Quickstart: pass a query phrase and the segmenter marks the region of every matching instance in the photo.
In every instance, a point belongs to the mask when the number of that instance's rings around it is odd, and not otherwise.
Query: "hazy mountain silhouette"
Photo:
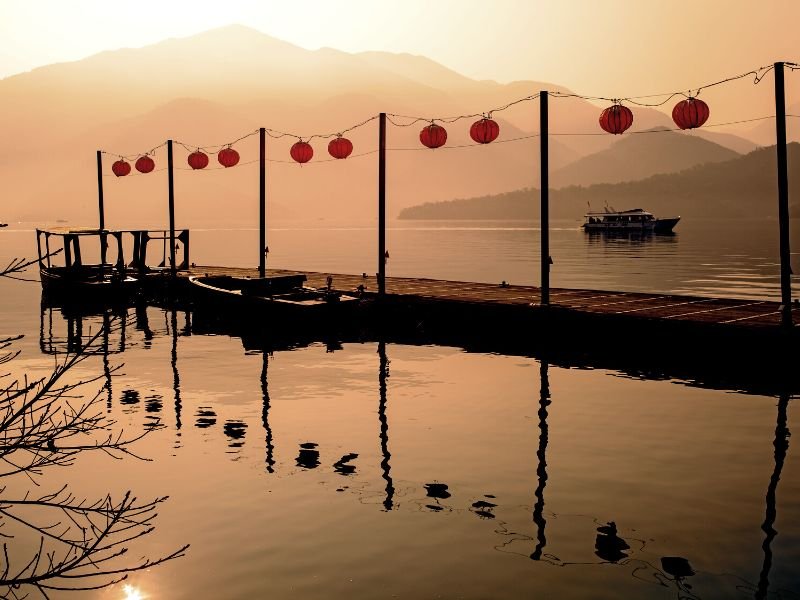
[[[597,183],[613,183],[643,179],[655,174],[676,172],[701,164],[730,160],[740,155],[734,151],[699,137],[655,128],[651,133],[623,136],[609,148],[578,160],[551,173],[551,186],[558,187],[569,185],[587,185]]]
[[[678,173],[655,175],[643,180],[613,184],[597,184],[586,187],[574,186],[551,191],[550,213],[553,218],[579,219],[589,206],[598,211],[606,204],[619,209],[641,207],[660,216],[680,215],[685,218],[698,217],[726,218],[730,217],[773,218],[777,215],[776,153],[774,146],[757,150],[744,156],[724,162],[700,165]],[[407,219],[523,219],[538,220],[540,207],[538,189],[529,188],[502,194],[420,205],[403,210],[399,217]],[[791,143],[788,149],[789,173],[800,173],[800,143]],[[796,218],[800,209],[800,186],[790,186],[790,210]]]
[[[175,148],[177,225],[220,224],[220,207],[225,206],[225,225],[254,224],[257,214],[257,137],[250,137],[236,145],[243,158],[237,168],[190,172],[185,157],[197,145],[219,145],[264,126],[301,135],[338,131],[382,111],[411,116],[447,116],[479,113],[545,89],[567,91],[552,84],[525,80],[508,84],[472,80],[424,57],[381,52],[349,53],[331,49],[309,51],[242,26],[228,26],[182,39],[171,39],[142,48],[107,51],[79,61],[51,65],[0,80],[0,138],[0,179],[3,183],[3,221],[65,219],[73,223],[94,224],[96,200],[95,149],[126,155],[130,160],[170,138],[186,143]],[[538,103],[526,101],[495,115],[501,127],[500,142],[522,137],[526,139],[477,147],[467,137],[471,118],[448,125],[448,147],[433,151],[421,148],[417,135],[424,123],[388,128],[388,207],[390,215],[417,203],[516,190],[538,183],[538,138],[527,137],[538,132]],[[345,161],[325,162],[327,140],[314,139],[315,160],[302,167],[289,161],[288,151],[295,138],[284,137],[267,140],[269,218],[298,215],[319,218],[375,217],[377,125],[375,121],[349,134],[355,146],[354,156]],[[156,173],[104,179],[109,227],[163,226],[166,222],[166,152],[163,147],[155,151]],[[556,133],[599,132],[597,120],[601,107],[578,98],[552,98],[549,129]],[[573,161],[610,147],[616,140],[610,135],[551,137],[551,169],[555,172]],[[669,116],[653,109],[636,108],[633,130],[672,125]],[[110,174],[111,155],[105,155],[105,172]]]

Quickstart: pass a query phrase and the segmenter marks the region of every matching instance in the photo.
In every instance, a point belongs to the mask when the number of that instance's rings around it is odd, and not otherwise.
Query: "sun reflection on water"
[[[144,600],[145,596],[136,588],[130,585],[125,585],[123,588],[125,595],[123,600]]]

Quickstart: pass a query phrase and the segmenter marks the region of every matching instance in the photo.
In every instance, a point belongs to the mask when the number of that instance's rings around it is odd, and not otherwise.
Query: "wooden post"
[[[792,327],[790,243],[789,228],[788,184],[785,95],[784,86],[784,62],[778,62],[774,64],[775,86],[776,130],[777,169],[778,183],[778,206],[780,257],[781,287],[781,324],[785,327]]]
[[[168,159],[168,197],[169,219],[170,258],[170,270],[174,276],[176,273],[175,240],[174,198],[174,180],[173,157],[173,142],[171,139],[167,141]]]
[[[260,147],[259,172],[260,192],[259,196],[260,202],[259,207],[259,277],[264,278],[266,274],[266,164],[265,149],[266,136],[265,127],[260,128]]]
[[[379,229],[378,234],[378,290],[380,297],[385,295],[386,246],[386,113],[381,112],[379,116],[379,150],[378,173],[378,225]]]
[[[551,260],[549,250],[549,177],[548,112],[548,91],[541,91],[539,100],[540,104],[540,190],[541,220],[540,224],[541,232],[541,249],[540,253],[541,269],[541,305],[545,306],[549,305],[550,285],[549,280]]]

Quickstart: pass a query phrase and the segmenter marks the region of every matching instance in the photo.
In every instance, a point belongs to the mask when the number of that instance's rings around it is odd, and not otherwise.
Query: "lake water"
[[[789,433],[800,429],[800,415],[788,393],[775,397],[695,385],[679,380],[649,380],[615,371],[550,365],[539,357],[467,352],[455,347],[330,340],[260,353],[223,331],[199,335],[193,313],[149,306],[110,337],[109,365],[123,365],[102,394],[107,410],[129,433],[163,424],[134,447],[152,462],[83,455],[74,466],[45,473],[38,483],[55,490],[66,482],[80,498],[134,490],[140,499],[168,495],[152,533],[132,545],[131,558],[162,555],[189,542],[188,556],[131,576],[129,594],[122,587],[53,597],[182,599],[187,598],[797,598],[800,594],[800,466]],[[775,223],[684,222],[673,237],[588,238],[571,223],[558,223],[552,234],[553,286],[654,291],[776,299],[779,295]],[[388,233],[389,275],[538,284],[538,233],[531,223],[393,223]],[[275,224],[269,235],[271,266],[356,273],[374,271],[375,234],[369,225]],[[14,375],[46,373],[67,336],[68,322],[59,310],[41,309],[39,284],[0,279],[0,335],[22,333],[21,356],[3,368]],[[251,265],[256,231],[192,230],[193,260],[198,263]],[[33,233],[22,225],[0,233],[0,258],[34,254]],[[81,363],[73,375],[102,377],[91,389],[104,385],[103,356]],[[83,334],[97,330],[102,321],[95,317],[82,321]],[[30,485],[15,480],[6,494]],[[11,554],[29,549],[8,541]]]

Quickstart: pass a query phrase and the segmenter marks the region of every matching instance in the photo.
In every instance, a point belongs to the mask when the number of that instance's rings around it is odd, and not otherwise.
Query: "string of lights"
[[[678,127],[627,132],[631,134],[648,134],[669,131],[691,130],[703,126],[707,128],[753,122],[773,118],[775,115],[714,124],[705,124],[710,112],[706,103],[698,98],[703,90],[751,77],[753,85],[759,84],[775,65],[767,65],[684,91],[614,98],[548,90],[547,95],[561,99],[574,98],[590,101],[610,102],[611,106],[602,111],[599,122],[605,132],[565,133],[549,133],[554,136],[588,136],[625,133],[633,123],[633,112],[623,104],[652,108],[662,106],[676,97],[684,98],[673,108],[672,117]],[[448,132],[439,124],[448,125],[467,119],[479,119],[472,124],[469,133],[475,144],[450,145],[446,148],[459,148],[496,143],[512,142],[539,136],[537,134],[499,141],[499,126],[492,118],[495,113],[499,113],[519,104],[540,99],[540,92],[511,101],[486,112],[437,117],[412,116],[393,113],[386,113],[386,120],[396,127],[405,128],[421,123],[427,123],[420,133],[420,142],[427,148],[445,148]],[[297,140],[290,149],[291,160],[268,159],[268,162],[305,163],[310,162],[315,152],[310,144],[313,139],[329,140],[328,151],[332,158],[318,159],[313,162],[330,162],[351,156],[353,149],[352,143],[345,135],[378,119],[377,114],[339,131],[304,135],[264,127],[265,133],[274,139],[289,137]],[[226,143],[210,145],[196,145],[177,140],[173,142],[190,152],[188,159],[190,170],[201,170],[208,167],[209,160],[207,154],[217,153],[220,166],[211,169],[228,168],[239,164],[239,154],[232,146],[260,132],[258,128]],[[127,175],[132,171],[127,157],[138,156],[135,169],[144,174],[156,170],[151,156],[167,144],[163,142],[145,152],[125,155],[101,151],[119,159],[111,167],[117,177]],[[800,69],[800,63],[784,62],[784,66],[792,72]],[[352,157],[364,156],[377,151],[369,151]],[[425,148],[394,148],[401,151]],[[240,164],[252,164],[256,160]]]

